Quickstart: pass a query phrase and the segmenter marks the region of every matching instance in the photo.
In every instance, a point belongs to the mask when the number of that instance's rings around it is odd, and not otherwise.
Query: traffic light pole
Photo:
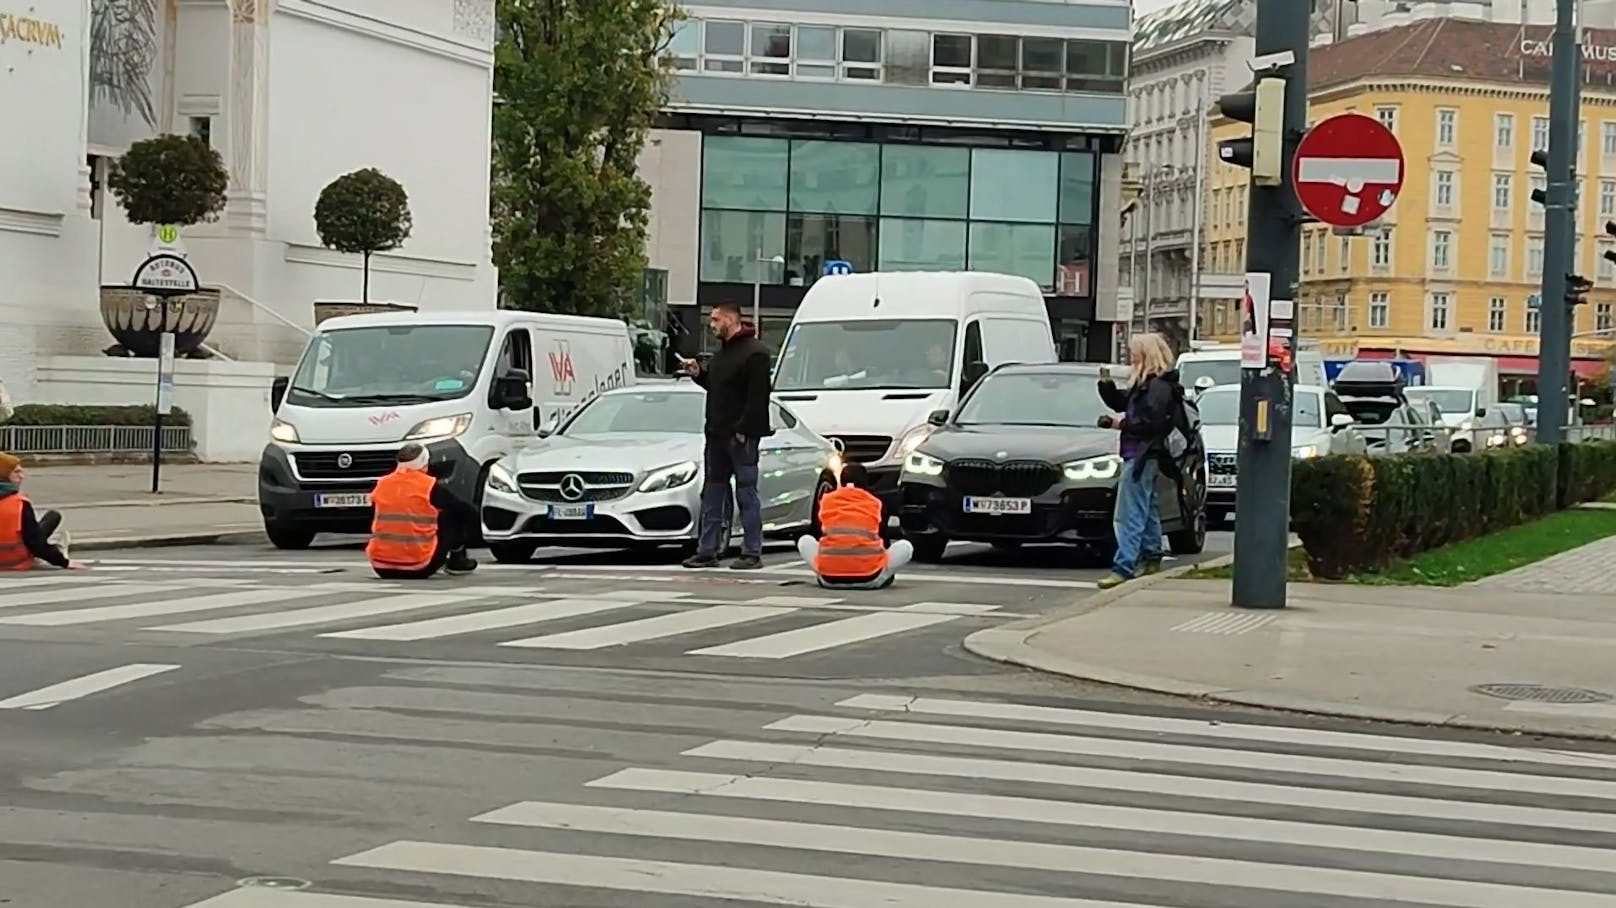
[[[1232,606],[1245,608],[1283,608],[1286,604],[1290,485],[1293,369],[1283,369],[1268,359],[1268,368],[1242,369],[1238,452]],[[1291,162],[1307,122],[1307,58],[1310,30],[1310,5],[1296,0],[1258,0],[1254,53],[1257,58],[1289,52],[1295,60],[1276,73],[1286,79],[1282,126],[1281,180],[1278,186],[1251,185],[1247,220],[1246,271],[1270,273],[1272,300],[1294,300],[1298,277],[1303,213],[1293,185]],[[1259,425],[1261,408],[1267,409],[1266,425]],[[1295,363],[1295,338],[1292,334],[1290,361]]]
[[[1567,416],[1570,310],[1566,283],[1574,240],[1572,168],[1578,129],[1578,70],[1580,62],[1575,27],[1576,0],[1558,0],[1556,25],[1553,34],[1549,104],[1550,130],[1546,179],[1545,247],[1547,251],[1540,307],[1537,438],[1541,442],[1555,444],[1563,440]]]

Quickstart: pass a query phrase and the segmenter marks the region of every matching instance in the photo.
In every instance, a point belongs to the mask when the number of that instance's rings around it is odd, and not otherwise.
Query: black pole
[[[1286,605],[1291,456],[1291,401],[1294,382],[1295,330],[1290,339],[1292,369],[1282,370],[1264,353],[1268,368],[1242,368],[1232,606],[1247,608],[1282,608]],[[1307,121],[1307,58],[1310,29],[1310,5],[1296,0],[1258,0],[1254,52],[1258,58],[1290,51],[1295,61],[1273,73],[1286,79],[1280,186],[1250,185],[1246,271],[1271,274],[1271,299],[1294,301],[1298,276],[1300,231],[1303,213],[1292,181],[1291,162]],[[1264,440],[1259,440],[1259,409],[1265,410]]]
[[[163,363],[162,352],[163,337],[167,334],[166,327],[169,300],[165,297],[158,297],[159,320],[158,350],[154,399],[154,409],[151,484],[151,494],[159,494],[162,456],[162,435],[164,420],[162,412]]]
[[[1575,0],[1558,0],[1556,25],[1553,34],[1549,101],[1550,129],[1545,194],[1545,263],[1540,304],[1537,440],[1553,445],[1563,440],[1567,417],[1567,405],[1571,314],[1569,308],[1566,277],[1570,267],[1574,238],[1572,170],[1578,129],[1578,78],[1579,56],[1576,45]]]

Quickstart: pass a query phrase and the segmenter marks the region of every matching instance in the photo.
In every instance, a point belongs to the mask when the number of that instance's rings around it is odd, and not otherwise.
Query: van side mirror
[[[1329,423],[1332,430],[1338,431],[1354,424],[1355,421],[1353,417],[1347,414],[1340,414],[1338,413],[1330,417]]]
[[[961,384],[961,393],[968,391],[990,371],[990,367],[985,362],[975,361],[968,364],[962,371]]]
[[[931,412],[928,416],[927,423],[933,426],[942,426],[946,424],[950,415],[950,411],[946,409],[940,409]]]
[[[491,403],[496,409],[513,410],[531,409],[533,405],[528,389],[530,378],[528,373],[521,369],[510,369],[495,378],[491,396]]]
[[[272,380],[271,391],[271,407],[272,413],[277,412],[287,393],[290,383],[290,376],[277,376]]]
[[[1475,412],[1475,416],[1478,418],[1483,418],[1487,416],[1488,410],[1484,407],[1479,407]]]
[[[1203,392],[1215,386],[1215,380],[1210,376],[1202,376],[1194,381],[1194,388],[1198,393]]]

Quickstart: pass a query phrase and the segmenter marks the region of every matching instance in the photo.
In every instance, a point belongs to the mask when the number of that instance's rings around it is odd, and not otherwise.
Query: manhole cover
[[[247,878],[237,881],[236,886],[246,888],[263,888],[293,890],[301,890],[311,887],[310,881],[289,877],[281,877],[261,876]]]
[[[1492,683],[1470,687],[1470,691],[1504,700],[1562,704],[1587,704],[1609,701],[1613,699],[1611,694],[1585,689],[1554,687],[1532,684],[1508,683]]]

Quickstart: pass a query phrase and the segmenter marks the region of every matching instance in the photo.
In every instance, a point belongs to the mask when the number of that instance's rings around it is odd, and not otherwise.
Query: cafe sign
[[[1332,357],[1355,357],[1362,350],[1393,351],[1408,355],[1476,355],[1500,357],[1538,357],[1540,350],[1540,339],[1534,335],[1469,335],[1445,338],[1395,337],[1320,340],[1319,348],[1322,355]],[[1595,339],[1572,339],[1571,356],[1582,359],[1600,359],[1607,356],[1612,346],[1612,341]]]
[[[22,14],[0,11],[0,46],[18,44],[59,50],[63,48],[64,36],[63,31],[58,24]]]

